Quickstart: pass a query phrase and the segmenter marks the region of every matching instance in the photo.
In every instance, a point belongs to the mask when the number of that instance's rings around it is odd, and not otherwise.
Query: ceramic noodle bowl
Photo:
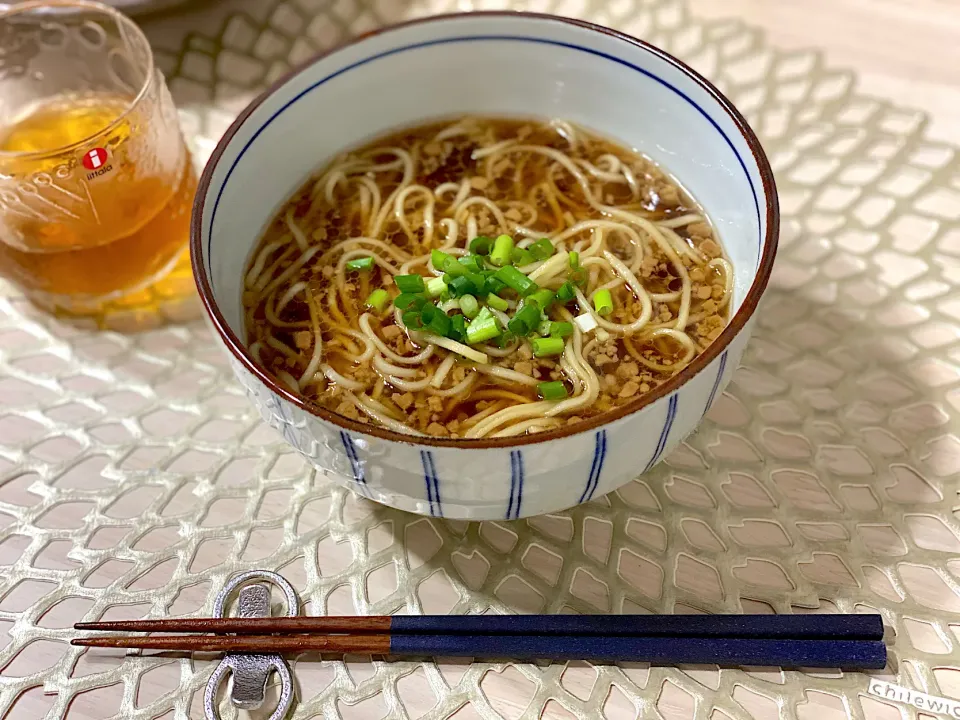
[[[369,34],[296,70],[253,102],[224,135],[205,171],[195,205],[191,241],[196,280],[215,333],[230,354],[235,373],[265,421],[316,466],[352,490],[386,505],[426,515],[475,520],[512,519],[561,510],[608,493],[652,468],[695,428],[735,372],[749,337],[753,313],[767,284],[775,255],[779,220],[775,187],[767,158],[743,118],[715,88],[671,56],[636,39],[578,21],[513,12],[433,17]],[[529,435],[471,440],[413,436],[343,417],[290,392],[256,364],[246,348],[242,296],[245,268],[265,226],[305,180],[339,153],[399,127],[465,114],[564,118],[635,149],[667,168],[703,207],[714,224],[735,272],[730,322],[720,337],[674,377],[628,404],[572,425]]]

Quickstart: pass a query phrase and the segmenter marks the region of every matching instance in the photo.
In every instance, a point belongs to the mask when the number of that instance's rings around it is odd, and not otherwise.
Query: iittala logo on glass
[[[104,174],[112,170],[112,165],[108,165],[108,154],[106,148],[98,147],[91,150],[84,155],[82,159],[82,163],[85,168],[91,172],[87,175],[87,179],[90,180],[96,177]]]

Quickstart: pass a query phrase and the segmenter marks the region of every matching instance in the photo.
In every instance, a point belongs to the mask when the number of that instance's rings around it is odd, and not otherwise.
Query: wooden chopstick
[[[213,633],[247,635],[307,633],[392,634],[448,634],[629,636],[806,640],[819,639],[842,640],[882,640],[883,624],[880,615],[852,614],[824,614],[820,615],[488,615],[424,616],[344,616],[265,618],[188,618],[78,623],[74,629],[108,631]]]
[[[80,646],[199,652],[369,654],[403,656],[435,656],[481,658],[510,658],[524,662],[538,659],[648,662],[658,664],[710,664],[728,666],[762,666],[857,669],[881,669],[886,665],[886,648],[883,642],[858,640],[804,640],[680,637],[535,635],[366,634],[358,635],[168,636],[93,637],[73,640],[71,644]]]
[[[360,653],[389,654],[391,636],[387,634],[365,634],[361,635],[256,635],[234,636],[195,635],[159,636],[107,636],[72,639],[71,644],[76,646],[195,652],[285,653],[300,652]]]

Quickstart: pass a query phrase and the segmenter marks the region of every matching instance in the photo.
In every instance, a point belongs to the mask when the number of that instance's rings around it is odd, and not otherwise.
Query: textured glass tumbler
[[[31,301],[47,310],[74,315],[98,314],[106,304],[147,287],[168,272],[184,256],[196,176],[178,124],[178,115],[161,74],[156,70],[148,40],[132,21],[106,5],[78,0],[19,3],[0,14],[0,274],[20,288]]]

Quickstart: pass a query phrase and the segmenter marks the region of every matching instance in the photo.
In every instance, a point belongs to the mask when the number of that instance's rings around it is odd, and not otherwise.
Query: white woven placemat
[[[209,614],[215,592],[230,574],[254,567],[278,569],[298,588],[309,613],[480,612],[880,612],[893,632],[890,667],[875,676],[936,695],[960,698],[960,421],[960,169],[955,148],[925,140],[922,115],[856,93],[854,75],[825,67],[817,52],[780,52],[767,46],[762,34],[739,22],[700,22],[677,0],[515,1],[508,6],[576,15],[636,34],[691,62],[719,85],[745,113],[764,141],[777,173],[784,217],[780,257],[743,366],[698,433],[652,472],[620,491],[563,514],[513,523],[464,523],[423,518],[372,505],[310,470],[253,413],[203,324],[172,324],[136,334],[94,333],[66,327],[29,311],[10,291],[0,297],[0,566],[0,700],[0,716],[104,718],[197,718],[210,662],[80,652],[66,644],[78,619]],[[608,718],[657,717],[891,720],[917,711],[868,695],[867,676],[854,674],[615,666],[313,661],[298,662],[299,718]],[[369,0],[263,2],[265,22],[237,13],[221,29],[193,28],[180,53],[161,55],[192,142],[201,158],[256,88],[312,53],[371,27],[426,13],[505,6],[503,2],[377,2]]]

